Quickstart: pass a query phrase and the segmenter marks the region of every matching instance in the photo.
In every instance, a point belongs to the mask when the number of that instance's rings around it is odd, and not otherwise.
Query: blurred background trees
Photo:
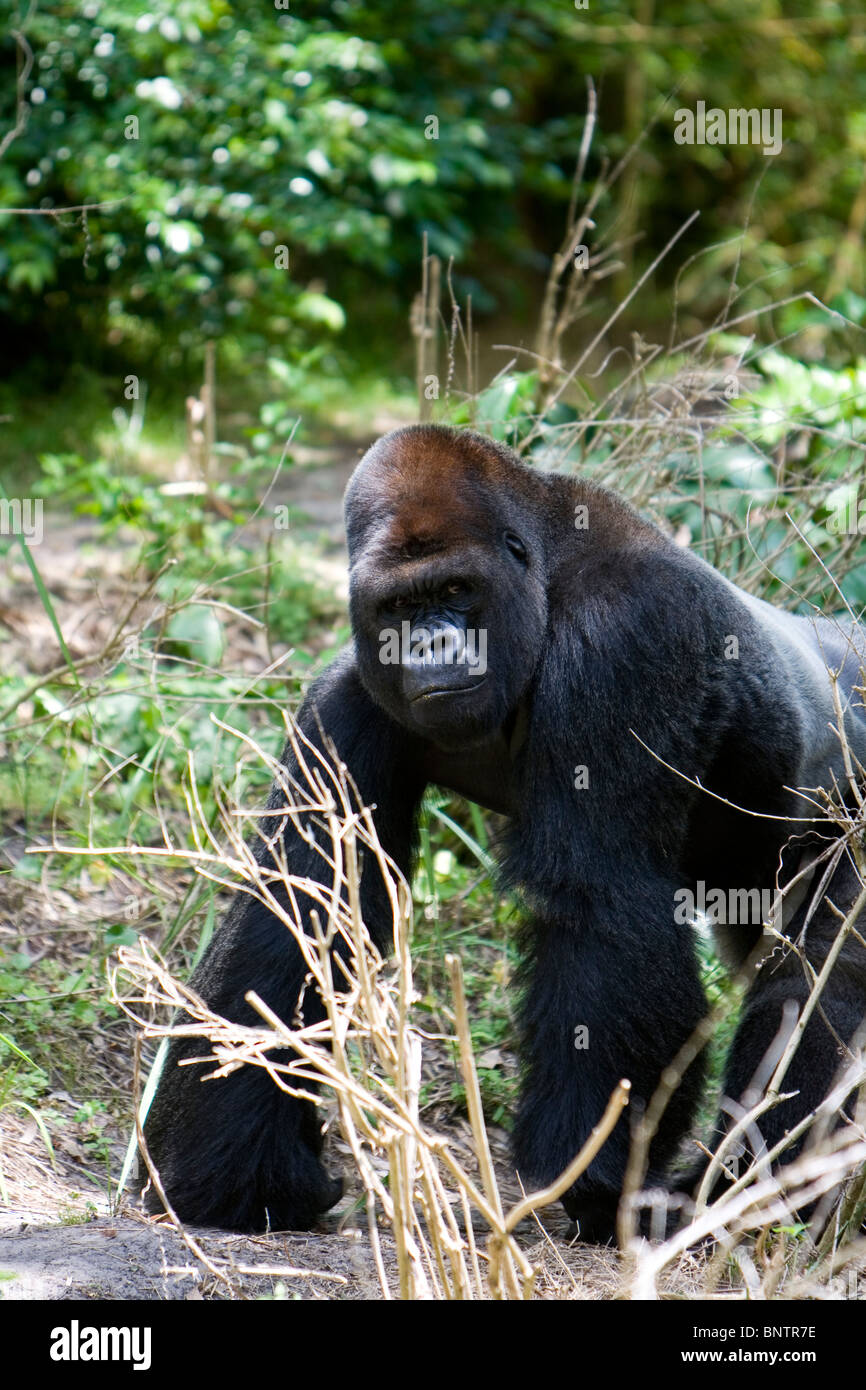
[[[144,369],[151,383],[184,391],[201,379],[203,343],[218,339],[220,376],[245,393],[275,352],[292,371],[291,383],[412,372],[407,309],[417,285],[422,237],[452,271],[456,297],[471,295],[474,320],[530,343],[544,281],[562,232],[592,76],[598,91],[599,119],[585,177],[586,189],[638,139],[640,147],[599,207],[596,223],[621,245],[621,266],[593,313],[624,292],[693,211],[701,215],[617,329],[651,334],[669,320],[671,281],[695,253],[678,286],[686,330],[707,326],[725,301],[734,269],[745,307],[761,307],[807,287],[859,324],[865,313],[862,233],[866,217],[866,15],[833,0],[642,0],[591,0],[584,10],[565,0],[336,1],[275,5],[256,0],[64,0],[52,5],[5,0],[0,49],[0,138],[20,124],[0,163],[0,207],[39,210],[97,204],[84,214],[3,215],[0,249],[0,365],[54,388],[75,363],[110,375]],[[699,100],[718,106],[782,109],[784,147],[774,160],[752,146],[677,146],[672,112]],[[813,332],[802,343],[806,356],[850,351]],[[788,333],[807,327],[809,314],[799,305],[775,326]],[[578,344],[594,325],[575,326]]]

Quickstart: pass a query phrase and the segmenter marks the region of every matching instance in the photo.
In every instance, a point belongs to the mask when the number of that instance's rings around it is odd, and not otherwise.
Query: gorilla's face
[[[546,598],[532,516],[505,517],[484,472],[501,462],[485,440],[486,453],[477,447],[474,436],[434,434],[420,427],[388,435],[364,458],[347,491],[346,510],[351,562],[350,605],[360,676],[369,693],[398,723],[447,750],[470,748],[491,739],[509,718],[537,666],[546,627]]]
[[[477,546],[456,548],[379,572],[374,563],[360,562],[353,572],[351,609],[362,680],[373,697],[400,723],[447,749],[470,747],[492,737],[507,719],[533,672],[544,615],[531,603],[517,536],[503,537],[499,552]]]

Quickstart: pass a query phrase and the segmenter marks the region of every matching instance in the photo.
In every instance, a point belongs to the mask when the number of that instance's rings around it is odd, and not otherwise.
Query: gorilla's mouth
[[[438,687],[428,687],[409,698],[409,703],[414,705],[422,702],[472,693],[478,690],[486,684],[487,679],[486,675],[480,679],[460,686],[449,685]]]

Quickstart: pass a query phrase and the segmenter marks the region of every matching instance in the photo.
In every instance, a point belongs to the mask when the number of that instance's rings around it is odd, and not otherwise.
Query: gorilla
[[[866,716],[861,685],[866,632],[852,623],[794,616],[742,591],[601,485],[528,467],[508,447],[473,432],[421,424],[395,430],[370,447],[349,481],[345,501],[353,643],[312,686],[298,714],[299,727],[318,749],[331,740],[374,819],[382,845],[404,874],[410,875],[418,809],[428,783],[451,790],[507,818],[500,852],[502,887],[518,892],[528,910],[521,1020],[523,1081],[513,1135],[514,1160],[526,1188],[554,1181],[584,1143],[621,1077],[632,1081],[632,1105],[647,1105],[665,1069],[708,1011],[696,959],[693,915],[679,909],[684,893],[741,900],[776,891],[835,831],[820,815],[818,788],[852,794],[850,766],[866,765]],[[186,1221],[242,1231],[310,1228],[342,1191],[321,1163],[322,1135],[312,1102],[286,1095],[255,1065],[202,1085],[208,1064],[176,1065],[201,1053],[200,1040],[174,1039],[145,1127],[146,1142],[176,1212]],[[239,1024],[260,1022],[243,997],[252,988],[286,1021],[324,1016],[290,931],[257,900],[239,892],[191,984],[215,1011]],[[777,1037],[789,1000],[801,1006],[810,989],[806,961],[818,972],[839,928],[828,902],[807,921],[805,901],[785,919],[784,932],[802,951],[782,950],[774,937],[750,988],[724,1077],[724,1093],[735,1100],[748,1091]],[[853,937],[841,954],[785,1079],[784,1091],[797,1093],[760,1120],[769,1147],[822,1100],[866,1009],[866,953]],[[623,1121],[563,1201],[585,1240],[610,1239],[629,1152],[629,1125]],[[650,1147],[647,1183],[662,1186],[701,1097],[703,1066],[698,1056],[673,1094]],[[761,911],[716,913],[728,962],[743,962],[762,939]],[[376,946],[385,951],[393,928],[381,874],[373,867],[361,876],[362,909]],[[280,832],[291,873],[318,878],[317,852],[285,818]],[[827,892],[853,899],[857,875],[845,854]],[[835,680],[850,757],[846,762],[834,700]],[[274,815],[286,802],[277,786],[266,807]]]

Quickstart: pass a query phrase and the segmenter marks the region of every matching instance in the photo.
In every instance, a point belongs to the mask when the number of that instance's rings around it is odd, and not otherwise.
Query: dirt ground
[[[84,1182],[74,1155],[60,1153],[55,1171],[34,1128],[8,1114],[0,1117],[0,1133],[10,1201],[0,1218],[0,1297],[6,1300],[59,1299],[127,1300],[132,1299],[291,1298],[379,1300],[382,1296],[363,1215],[356,1212],[358,1189],[351,1181],[351,1158],[339,1141],[332,1141],[329,1167],[346,1175],[346,1195],[315,1232],[249,1237],[190,1231],[204,1258],[200,1257],[170,1225],[141,1216],[132,1201],[122,1201],[119,1214],[112,1216],[104,1193]],[[610,1298],[618,1284],[616,1253],[569,1244],[567,1218],[557,1211],[549,1217],[550,1237],[527,1223],[526,1244],[542,1261],[547,1297]],[[384,1265],[395,1289],[396,1266],[387,1231],[382,1238]],[[504,1153],[505,1136],[494,1131],[494,1141]],[[115,1174],[119,1171],[123,1145],[117,1142]],[[452,1136],[458,1150],[463,1138],[457,1125]],[[507,1187],[508,1171],[502,1171],[503,1187]]]
[[[0,1213],[0,1300],[82,1300],[286,1299],[381,1300],[382,1295],[363,1214],[358,1211],[360,1184],[352,1180],[351,1156],[338,1138],[329,1139],[329,1169],[343,1172],[346,1189],[343,1199],[314,1232],[247,1237],[191,1229],[187,1234],[192,1245],[168,1223],[143,1216],[127,1198],[113,1216],[104,1193],[83,1178],[80,1161],[68,1150],[57,1154],[57,1167],[51,1165],[35,1127],[7,1113],[0,1115],[0,1142],[10,1201]],[[538,1269],[537,1296],[546,1300],[608,1300],[622,1296],[622,1272],[617,1251],[582,1245],[559,1205],[519,1228],[519,1242]],[[667,1296],[694,1297],[706,1268],[707,1255],[690,1251],[662,1287]],[[521,1196],[507,1158],[507,1135],[494,1127],[490,1142],[503,1198],[508,1205]],[[434,1128],[447,1133],[462,1163],[473,1166],[466,1123],[458,1118]],[[383,1261],[392,1293],[397,1291],[396,1260],[386,1229],[381,1238]],[[120,1172],[124,1135],[115,1137],[113,1174]],[[475,1225],[479,1248],[484,1250],[484,1228],[480,1221]]]

